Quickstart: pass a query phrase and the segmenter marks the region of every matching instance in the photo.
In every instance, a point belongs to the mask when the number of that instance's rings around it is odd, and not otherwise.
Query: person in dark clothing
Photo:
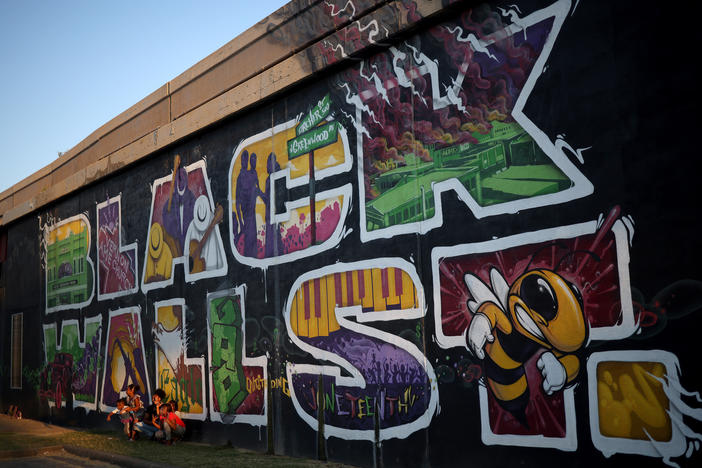
[[[135,424],[135,430],[140,432],[148,437],[153,437],[156,432],[161,429],[159,410],[166,397],[165,392],[161,389],[156,389],[152,398],[152,404],[147,407],[144,414],[143,420]]]

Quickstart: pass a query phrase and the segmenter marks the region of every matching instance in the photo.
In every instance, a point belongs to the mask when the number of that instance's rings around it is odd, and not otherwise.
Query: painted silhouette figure
[[[232,226],[235,237],[235,241],[238,243],[239,239],[243,233],[243,223],[244,223],[242,214],[243,186],[245,185],[244,181],[248,169],[249,153],[245,148],[241,155],[241,166],[239,174],[237,178],[235,197],[235,210],[233,214],[233,226]]]
[[[164,236],[166,242],[171,244],[171,248],[175,257],[179,257],[183,255],[185,238],[189,226],[193,218],[193,212],[195,201],[194,195],[188,187],[188,174],[185,168],[180,167],[175,171],[173,184],[174,182],[175,186],[171,195],[170,201],[164,205],[162,213],[163,227],[167,236]]]
[[[271,205],[275,203],[271,198],[271,175],[280,170],[280,166],[277,161],[275,153],[271,152],[268,157],[267,162],[267,170],[268,174],[265,185],[265,191],[262,197],[266,207],[265,214],[265,221],[266,225],[265,232],[265,257],[272,257],[277,256],[279,251],[282,247],[282,239],[277,224],[271,224]]]
[[[249,154],[247,150],[242,151],[242,164],[240,172],[237,178],[236,198],[236,206],[239,219],[240,232],[244,237],[244,255],[248,257],[257,257],[256,216],[256,198],[265,196],[260,189],[256,167],[257,158],[256,153]],[[246,168],[246,161],[250,167]]]

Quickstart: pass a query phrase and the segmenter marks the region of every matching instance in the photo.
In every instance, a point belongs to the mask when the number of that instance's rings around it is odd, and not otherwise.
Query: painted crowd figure
[[[266,207],[265,214],[265,241],[264,256],[267,258],[277,256],[282,246],[282,238],[279,230],[277,224],[271,223],[271,208],[275,201],[271,197],[271,175],[281,169],[276,157],[275,153],[271,152],[268,157],[267,162],[267,169],[268,175],[266,179],[264,196],[262,197]],[[276,208],[273,205],[273,210]]]
[[[237,240],[243,233],[244,239],[244,255],[248,257],[257,257],[256,201],[257,197],[264,197],[263,193],[260,189],[256,168],[257,156],[254,152],[249,156],[248,150],[243,150],[241,157],[241,167],[240,172],[237,178],[236,195],[236,212],[238,220],[239,231],[237,235]]]

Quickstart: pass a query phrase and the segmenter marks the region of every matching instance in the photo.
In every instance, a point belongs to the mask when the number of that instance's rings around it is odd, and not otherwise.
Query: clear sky
[[[59,153],[69,150],[96,129],[285,4],[287,0],[209,0],[199,1],[123,0],[110,2],[101,0],[0,0],[0,148],[0,192],[52,162]]]

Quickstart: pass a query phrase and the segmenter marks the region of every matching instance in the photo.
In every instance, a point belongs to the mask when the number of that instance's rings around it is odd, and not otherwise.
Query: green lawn
[[[186,442],[179,442],[170,447],[154,442],[142,440],[135,442],[131,442],[112,431],[72,431],[60,435],[44,436],[0,432],[0,452],[30,449],[60,445],[71,445],[138,458],[160,463],[185,467],[220,467],[228,466],[265,467],[328,467],[341,468],[348,466],[335,463],[324,463],[319,461],[263,454],[243,449]]]

